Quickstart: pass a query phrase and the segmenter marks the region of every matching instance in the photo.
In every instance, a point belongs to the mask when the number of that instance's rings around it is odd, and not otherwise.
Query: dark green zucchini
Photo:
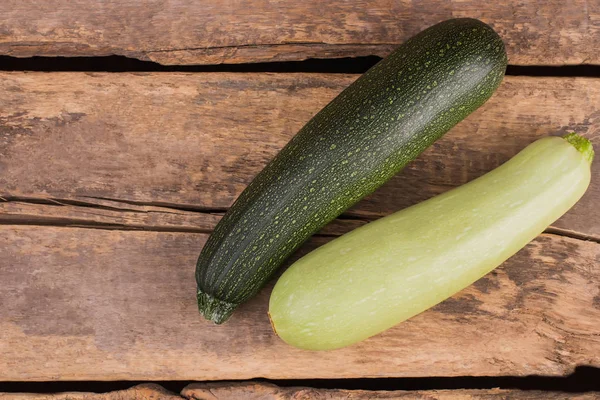
[[[217,226],[202,250],[196,267],[197,296],[200,313],[219,324],[227,320],[236,307],[256,294],[288,256],[313,234],[359,200],[379,187],[446,132],[485,102],[494,92],[504,76],[507,58],[501,38],[487,25],[475,19],[454,19],[435,25],[413,37],[355,81],[306,124],[300,131],[256,177],[241,195]]]

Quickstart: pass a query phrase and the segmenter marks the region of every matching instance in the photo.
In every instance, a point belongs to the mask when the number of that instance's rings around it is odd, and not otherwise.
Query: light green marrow
[[[591,142],[573,133],[564,137],[548,137],[536,141],[500,167],[465,185],[371,223],[344,235],[301,258],[282,275],[271,294],[269,313],[275,332],[286,342],[301,349],[326,350],[347,346],[379,333],[441,302],[474,282],[509,258],[573,206],[585,192],[590,182],[590,166],[594,155]]]

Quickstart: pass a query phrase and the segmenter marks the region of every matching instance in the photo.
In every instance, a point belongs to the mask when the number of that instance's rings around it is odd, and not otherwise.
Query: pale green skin
[[[527,244],[574,205],[586,191],[590,181],[591,145],[579,151],[564,138],[548,137],[536,141],[503,165],[470,183],[366,225],[342,236],[310,253],[293,264],[278,281],[270,297],[269,312],[276,333],[288,344],[309,350],[328,350],[347,346],[377,334],[436,305],[474,282],[495,268]]]

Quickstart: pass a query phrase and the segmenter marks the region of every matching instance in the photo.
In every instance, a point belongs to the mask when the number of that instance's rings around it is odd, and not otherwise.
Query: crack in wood
[[[87,198],[100,200],[104,200],[132,205],[157,207],[166,208],[177,210],[195,212],[206,213],[210,214],[217,213],[226,212],[228,208],[226,207],[208,207],[193,205],[173,203],[169,202],[149,201],[138,201],[119,199],[107,197],[87,196],[81,196]]]
[[[0,213],[0,226],[4,225],[11,226],[36,226],[45,227],[68,228],[93,229],[104,230],[133,231],[159,232],[182,233],[188,233],[211,234],[213,229],[205,229],[199,228],[156,226],[149,227],[141,225],[128,225],[112,224],[96,222],[88,222],[75,219],[61,218],[52,218],[44,219],[44,217],[27,219],[25,218],[5,218]],[[340,236],[339,234],[323,233],[319,233],[312,236],[319,237],[336,237]]]
[[[272,48],[290,46],[301,46],[306,47],[325,46],[329,46],[337,48],[352,47],[364,47],[387,46],[397,46],[402,43],[386,42],[373,43],[363,42],[337,43],[330,43],[321,41],[289,42],[284,42],[278,43],[268,43],[246,44],[215,46],[193,47],[174,48],[168,49],[146,50],[142,52],[143,54],[156,53],[174,52],[181,51],[205,51],[225,49],[250,48]]]
[[[544,232],[549,234],[553,234],[557,235],[585,241],[590,241],[600,243],[600,237],[592,235],[588,235],[561,228],[550,226]]]
[[[210,208],[198,206],[193,206],[162,202],[146,202],[118,199],[106,197],[82,196],[86,198],[142,207],[155,207],[160,208],[155,210],[140,208],[122,208],[78,200],[67,199],[8,196],[0,197],[3,202],[11,202],[50,206],[67,207],[71,206],[119,212],[180,214],[179,210],[199,215],[215,216],[222,217],[227,210],[226,208]],[[141,224],[122,224],[106,223],[78,218],[19,215],[0,213],[0,225],[27,225],[87,228],[91,229],[132,230],[167,232],[197,233],[210,234],[212,229],[190,227],[164,226],[156,225],[152,226]],[[600,243],[600,237],[578,233],[565,229],[550,226],[543,233],[585,241]],[[360,224],[367,224],[380,216],[371,218],[353,214],[343,214],[336,219],[341,222],[356,222]],[[314,236],[327,237],[337,237],[344,233],[332,233],[320,232]]]
[[[565,334],[565,335],[581,337],[600,337],[600,333],[588,332],[590,333],[581,334],[583,333],[574,332],[568,329],[561,327],[557,326],[557,324],[552,322],[548,317],[544,315],[542,318],[542,322],[545,323],[552,328],[557,331],[559,331]],[[560,357],[559,353],[557,356]]]
[[[213,230],[199,228],[156,226],[149,227],[141,225],[130,225],[114,224],[98,222],[89,222],[76,219],[64,218],[40,217],[31,218],[7,217],[0,215],[0,225],[20,226],[40,226],[47,227],[93,229],[109,230],[130,231],[164,232],[183,233],[193,233],[210,234]]]
[[[0,225],[50,225],[71,227],[76,226],[85,228],[135,230],[179,232],[211,233],[212,229],[198,227],[165,225],[155,225],[128,223],[105,223],[82,218],[91,215],[101,218],[111,217],[107,214],[90,212],[90,210],[104,210],[123,214],[123,215],[135,213],[145,214],[170,215],[192,218],[206,216],[207,220],[214,221],[214,218],[220,218],[225,214],[226,208],[213,208],[192,206],[170,203],[133,201],[106,197],[83,196],[83,198],[101,201],[100,203],[73,199],[12,196],[4,196],[4,202],[19,205],[37,205],[53,207],[72,207],[71,210],[83,216],[81,218],[60,216],[52,217],[45,216],[42,210],[33,210],[41,215],[33,215],[20,209],[0,212]],[[343,215],[336,220],[351,227],[356,227],[368,223],[370,219],[354,215]],[[320,236],[329,237],[340,236],[340,232],[330,233],[326,232],[320,232]],[[86,210],[79,210],[82,206]],[[121,208],[121,204],[127,205]]]

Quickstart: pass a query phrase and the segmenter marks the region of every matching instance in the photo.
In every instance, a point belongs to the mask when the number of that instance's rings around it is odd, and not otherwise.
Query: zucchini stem
[[[223,301],[199,290],[197,292],[197,298],[199,310],[204,316],[205,318],[214,322],[217,324],[221,324],[228,319],[239,304],[235,304]]]
[[[594,158],[595,152],[594,152],[592,143],[587,139],[573,132],[563,136],[566,141],[573,145],[585,158],[589,162],[590,166]]]

